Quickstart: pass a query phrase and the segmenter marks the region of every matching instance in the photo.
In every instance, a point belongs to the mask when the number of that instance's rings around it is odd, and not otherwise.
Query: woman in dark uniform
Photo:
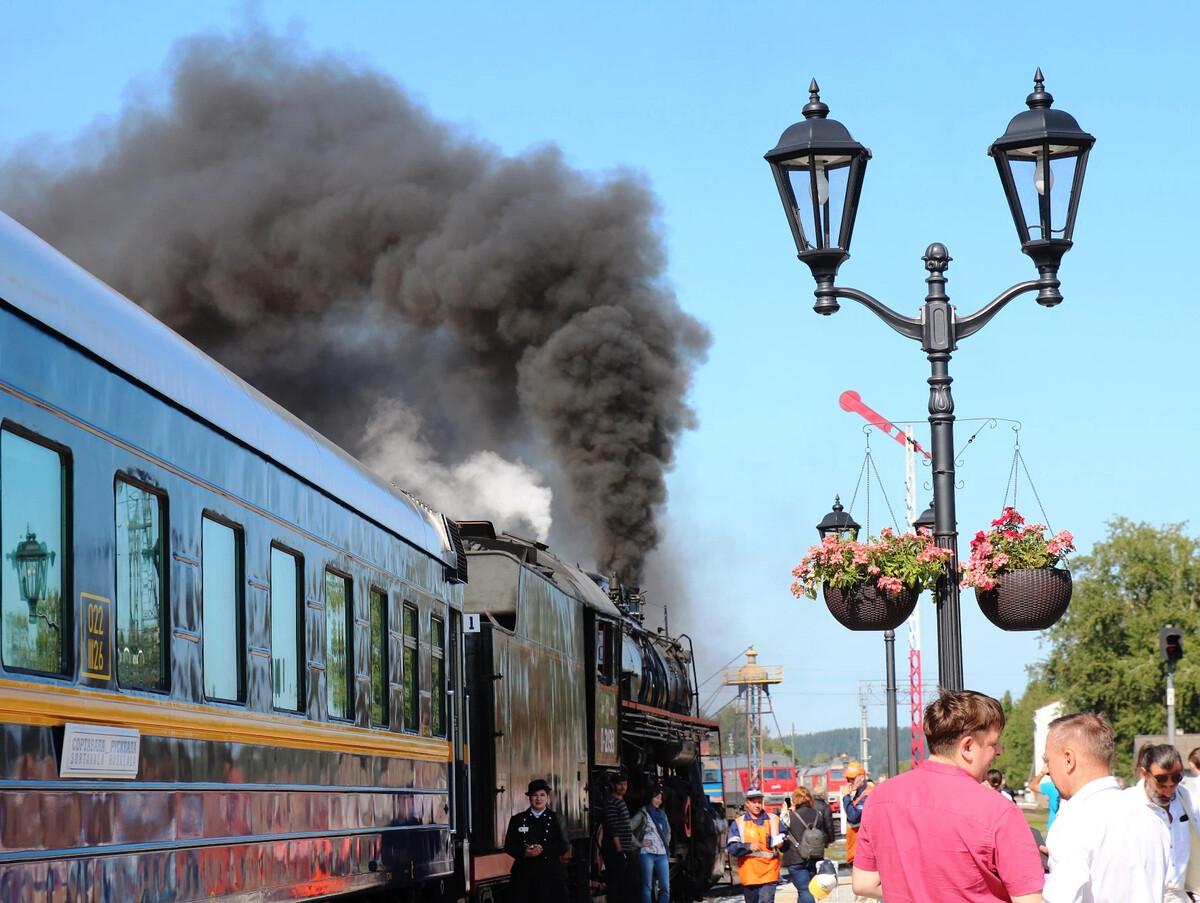
[[[504,851],[513,858],[509,899],[517,903],[566,903],[567,893],[564,868],[560,859],[568,850],[566,834],[561,824],[559,815],[549,808],[550,786],[545,780],[537,779],[528,784],[527,794],[531,807],[511,817],[505,837]]]

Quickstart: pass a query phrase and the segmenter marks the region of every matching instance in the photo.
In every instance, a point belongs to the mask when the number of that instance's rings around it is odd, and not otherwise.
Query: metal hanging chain
[[[1017,508],[1018,472],[1018,463],[1023,472],[1038,505],[1042,516],[1042,521],[1048,530],[1053,533],[1044,507],[1020,450],[1019,435],[1020,425],[1013,426],[1014,436],[1014,452],[1004,496],[1002,507],[1008,507],[1008,501],[1010,490],[1012,495],[1012,507]]]
[[[874,463],[870,445],[870,430],[873,428],[869,425],[863,428],[866,436],[866,444],[864,454],[864,458],[848,510],[852,512],[859,488],[863,481],[864,472],[867,476],[865,489],[866,511],[864,528],[866,536],[870,537],[870,502],[871,484],[869,472],[874,474],[890,516],[893,528],[898,530],[896,518],[882,480]]]
[[[866,451],[849,505],[847,508],[848,513],[852,513],[859,489],[862,484],[864,475],[867,471],[868,466],[871,456],[870,452],[869,435],[868,433]],[[867,500],[866,506],[867,510],[864,527],[865,535],[870,536],[870,484],[868,479],[866,492]]]

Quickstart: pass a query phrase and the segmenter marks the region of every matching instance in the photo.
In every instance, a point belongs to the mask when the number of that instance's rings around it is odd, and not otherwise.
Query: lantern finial
[[[1044,89],[1044,79],[1040,67],[1038,67],[1034,75],[1035,87],[1033,93],[1027,96],[1026,103],[1031,110],[1036,109],[1046,109],[1050,108],[1053,102],[1053,96]]]
[[[820,89],[814,77],[810,84],[810,98],[809,103],[802,108],[802,113],[806,119],[823,119],[827,118],[829,111],[829,107],[820,100],[819,91]]]

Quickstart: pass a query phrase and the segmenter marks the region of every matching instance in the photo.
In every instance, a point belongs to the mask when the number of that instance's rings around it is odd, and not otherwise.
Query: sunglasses
[[[1169,783],[1177,785],[1182,782],[1182,772],[1177,772],[1151,775],[1158,786],[1163,786]]]

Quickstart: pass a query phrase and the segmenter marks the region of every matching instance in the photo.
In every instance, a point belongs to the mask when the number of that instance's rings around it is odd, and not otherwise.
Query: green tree
[[[1004,773],[1009,786],[1018,791],[1033,774],[1030,767],[1042,764],[1033,762],[1034,725],[1033,721],[1036,710],[1059,697],[1059,693],[1050,687],[1045,678],[1033,677],[1018,702],[1013,703],[1011,693],[1006,692],[1001,702],[1006,715],[1006,724],[1001,740],[1004,753],[995,760],[993,766]]]
[[[1158,630],[1168,622],[1182,628],[1186,636],[1195,636],[1200,622],[1200,542],[1184,534],[1182,523],[1158,527],[1118,518],[1108,523],[1108,537],[1094,546],[1090,554],[1071,559],[1076,584],[1069,612],[1050,631],[1051,648],[1039,674],[1052,692],[1062,696],[1066,712],[1082,710],[1105,713],[1113,723],[1117,739],[1115,773],[1130,777],[1133,741],[1138,733],[1161,733],[1165,728],[1165,664],[1158,655]],[[1200,649],[1192,647],[1191,656],[1180,662],[1175,675],[1177,721],[1186,724],[1200,723]]]

